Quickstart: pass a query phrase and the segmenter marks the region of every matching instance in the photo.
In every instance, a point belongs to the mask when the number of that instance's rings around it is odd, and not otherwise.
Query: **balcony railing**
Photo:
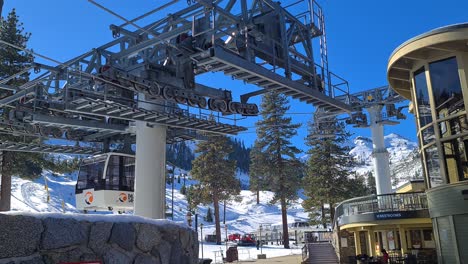
[[[424,210],[428,209],[426,193],[424,192],[414,192],[410,193],[399,193],[380,195],[374,195],[350,199],[342,202],[336,207],[334,223],[335,225],[339,221],[341,217],[346,216],[357,215],[371,213],[394,212],[409,211]]]

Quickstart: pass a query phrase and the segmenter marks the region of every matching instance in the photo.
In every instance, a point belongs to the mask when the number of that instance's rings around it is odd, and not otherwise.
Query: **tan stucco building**
[[[439,28],[416,37],[407,41],[397,48],[390,57],[387,69],[387,75],[389,83],[394,90],[411,101],[410,110],[415,116],[424,173],[429,213],[432,223],[439,263],[468,263],[468,119],[465,107],[468,103],[468,23]]]

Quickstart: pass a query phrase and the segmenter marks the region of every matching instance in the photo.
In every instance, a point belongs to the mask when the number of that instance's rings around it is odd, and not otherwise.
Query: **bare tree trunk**
[[[258,188],[256,192],[257,198],[257,206],[260,202],[259,195],[259,191]]]
[[[285,198],[281,198],[281,210],[282,214],[283,232],[283,242],[284,248],[290,248],[289,245],[289,235],[288,231],[287,214],[287,209],[286,200]]]
[[[323,200],[321,203],[321,219],[323,227],[325,228],[327,227],[326,220],[326,214]]]
[[[8,163],[7,152],[0,152],[0,164],[1,164],[0,168],[1,178],[0,199],[0,211],[7,211],[11,210],[11,175],[8,174],[10,173],[6,173],[4,168],[7,164]]]
[[[1,178],[1,186],[0,205],[0,211],[7,211],[11,210],[11,176],[2,173]]]
[[[335,209],[331,203],[330,205],[330,218],[331,222],[330,220],[332,227],[333,225],[333,224],[335,213]]]
[[[226,200],[224,200],[223,211],[223,223],[225,226],[226,222]]]
[[[214,208],[215,220],[216,239],[216,241],[217,245],[221,245],[221,238],[220,219],[220,215],[219,204],[219,200],[217,196],[214,196],[213,199]]]

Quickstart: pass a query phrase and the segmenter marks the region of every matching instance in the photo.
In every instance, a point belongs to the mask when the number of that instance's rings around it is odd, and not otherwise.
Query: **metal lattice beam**
[[[0,150],[3,151],[24,152],[45,153],[70,154],[89,155],[94,155],[101,154],[103,151],[91,148],[76,147],[68,146],[51,145],[39,144],[27,143],[4,141],[0,141]]]

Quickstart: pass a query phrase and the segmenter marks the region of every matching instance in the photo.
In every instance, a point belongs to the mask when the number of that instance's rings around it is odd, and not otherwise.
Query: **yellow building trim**
[[[365,227],[374,227],[378,226],[379,228],[388,227],[395,227],[399,225],[414,225],[414,227],[421,227],[421,225],[425,225],[432,226],[432,223],[430,218],[410,218],[408,219],[400,219],[384,220],[368,222],[364,222],[348,224],[341,226],[340,225],[340,230],[364,228],[365,231]]]

